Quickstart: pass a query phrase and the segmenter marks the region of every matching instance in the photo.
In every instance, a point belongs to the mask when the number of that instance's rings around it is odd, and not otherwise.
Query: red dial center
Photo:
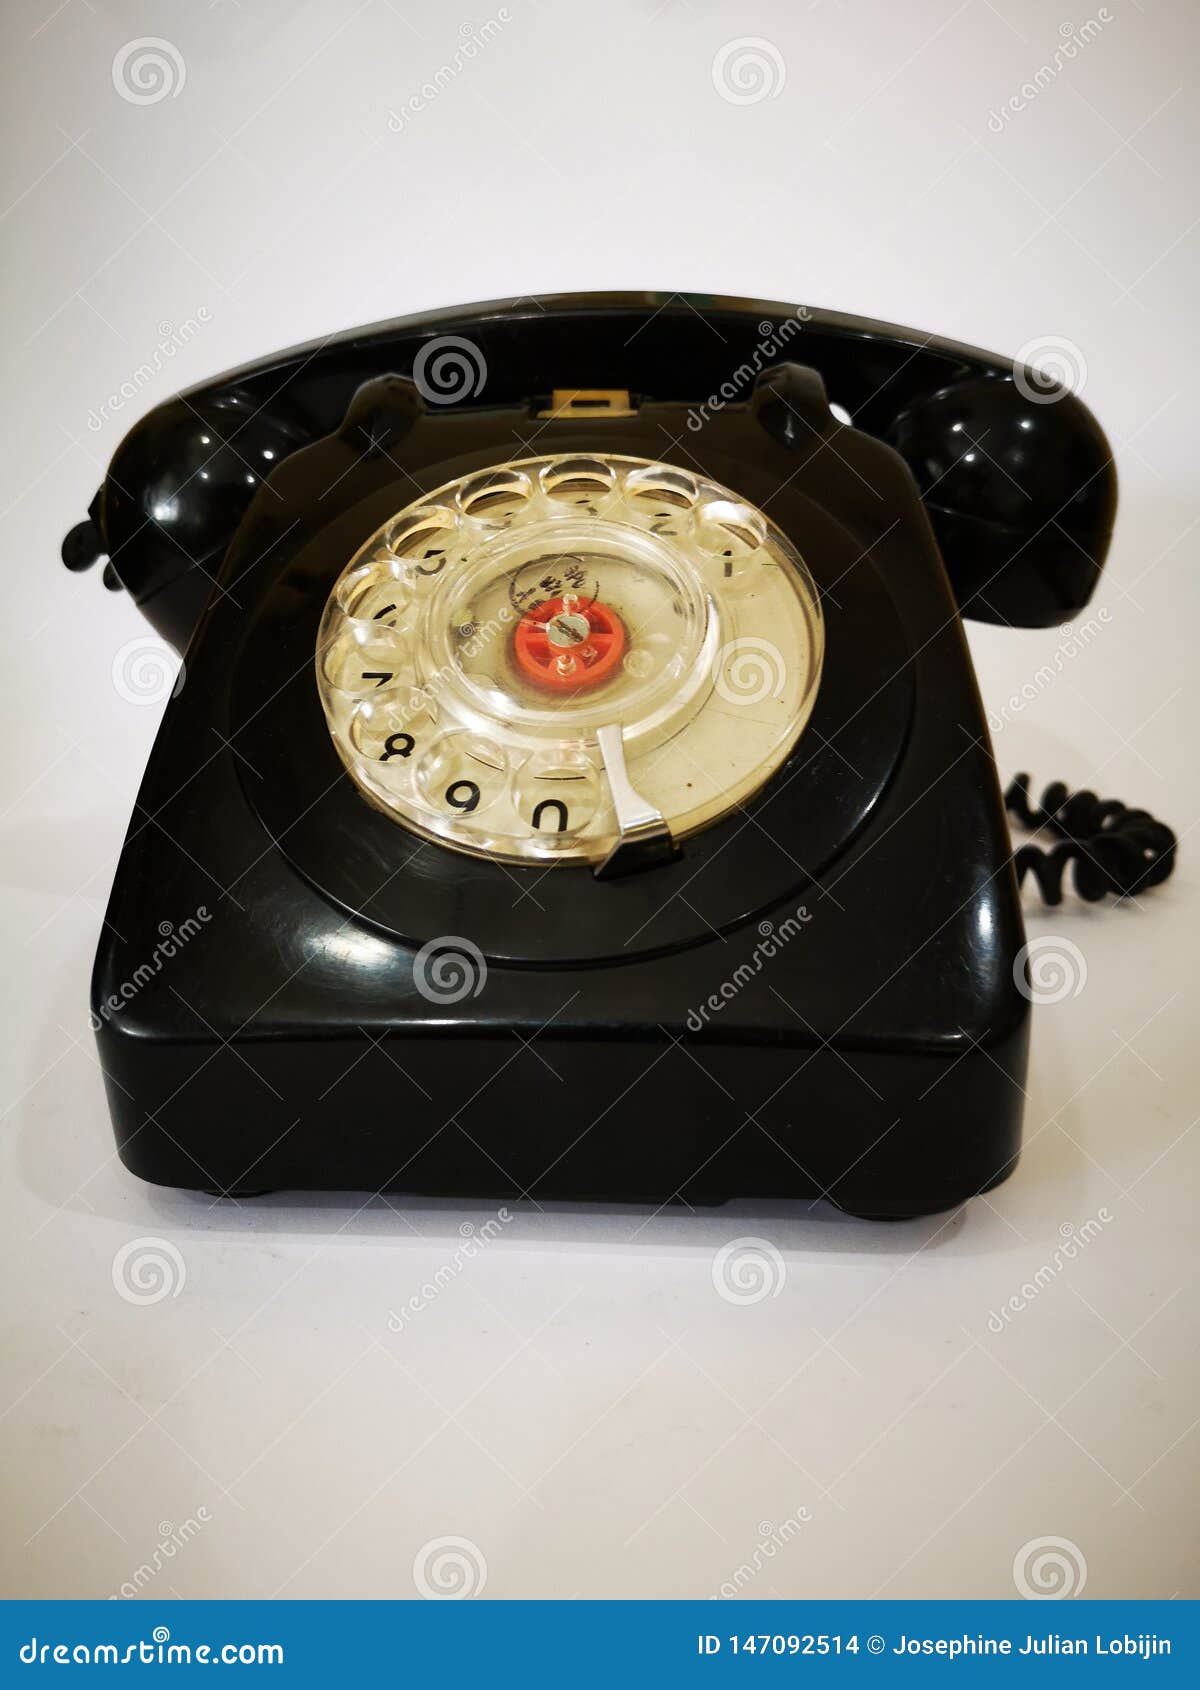
[[[610,676],[621,661],[627,643],[623,622],[611,608],[596,599],[586,603],[573,594],[546,600],[524,615],[515,630],[513,645],[517,666],[526,677],[553,690],[566,691],[592,686]]]

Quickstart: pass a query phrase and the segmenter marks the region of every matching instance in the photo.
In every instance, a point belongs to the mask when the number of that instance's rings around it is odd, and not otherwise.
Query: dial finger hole
[[[505,790],[509,762],[503,749],[492,741],[467,731],[443,735],[422,757],[417,765],[416,780],[421,796],[432,809],[461,818],[486,810]]]
[[[334,600],[346,616],[354,620],[372,620],[384,622],[393,627],[402,625],[413,595],[405,567],[397,558],[385,555],[371,560],[348,572],[337,584]]]
[[[696,514],[695,538],[707,561],[707,571],[714,580],[727,581],[744,576],[771,561],[765,552],[766,524],[761,514],[748,506],[731,501],[709,501]]]
[[[552,847],[556,840],[567,841],[585,829],[595,816],[601,803],[603,788],[598,772],[587,757],[567,747],[536,754],[517,771],[513,783],[513,802],[520,818],[542,843]]]
[[[408,625],[411,593],[406,585],[386,579],[365,583],[345,607],[347,616],[354,621],[370,622],[401,630]]]
[[[400,631],[382,622],[340,619],[328,632],[320,651],[321,674],[327,685],[352,698],[370,696],[396,686],[411,669],[404,637]]]
[[[651,532],[668,537],[681,537],[690,531],[690,514],[699,496],[699,483],[688,473],[663,464],[633,471],[625,480],[625,492],[629,508],[636,521],[644,524]]]
[[[688,472],[663,465],[654,465],[631,472],[625,482],[626,492],[631,499],[657,502],[674,509],[690,509],[696,502],[699,491],[697,480]]]
[[[410,678],[384,697],[362,700],[355,708],[349,724],[349,738],[354,750],[365,759],[385,765],[398,761],[406,764],[430,739],[432,726],[424,697]]]
[[[613,465],[594,458],[572,457],[553,461],[544,466],[540,474],[541,487],[552,509],[569,510],[597,516],[602,505],[612,492],[616,479],[616,472]]]
[[[528,505],[533,489],[531,479],[523,472],[512,470],[492,470],[469,478],[457,492],[457,505],[464,515],[490,528],[505,529]]]
[[[420,588],[423,583],[440,575],[450,558],[455,539],[456,517],[453,510],[444,506],[425,506],[406,513],[389,525],[384,531],[384,543],[394,556],[405,561],[408,567],[406,573],[412,587]]]

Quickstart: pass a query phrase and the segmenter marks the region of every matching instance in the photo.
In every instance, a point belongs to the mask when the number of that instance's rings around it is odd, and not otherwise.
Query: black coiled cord
[[[1021,846],[1013,855],[1019,887],[1028,873],[1034,877],[1046,905],[1056,906],[1062,902],[1063,881],[1068,865],[1074,863],[1073,885],[1080,898],[1093,903],[1106,895],[1129,896],[1164,882],[1173,871],[1177,841],[1173,831],[1144,810],[1133,810],[1116,800],[1101,800],[1088,789],[1072,794],[1061,780],[1046,786],[1039,809],[1030,804],[1030,777],[1022,772],[1014,778],[1004,794],[1005,809],[1031,831],[1046,828],[1061,840],[1048,850],[1031,843]]]

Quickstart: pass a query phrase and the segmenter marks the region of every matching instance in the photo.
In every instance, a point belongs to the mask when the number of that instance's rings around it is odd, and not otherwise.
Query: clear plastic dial
[[[338,576],[317,636],[317,683],[331,735],[350,775],[367,798],[416,833],[468,852],[516,863],[603,863],[636,827],[664,828],[677,840],[710,824],[752,796],[786,759],[810,715],[821,673],[823,630],[818,594],[800,556],[768,517],[725,487],[678,467],[621,455],[539,457],[500,465],[455,480],[398,513],[369,538]]]

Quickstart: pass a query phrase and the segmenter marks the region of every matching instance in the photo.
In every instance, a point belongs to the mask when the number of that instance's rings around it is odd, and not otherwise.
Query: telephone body
[[[165,402],[132,429],[63,557],[75,569],[97,560],[184,658],[184,682],[168,702],[118,866],[93,977],[93,1017],[121,1159],[145,1180],[237,1196],[283,1188],[430,1193],[475,1198],[710,1204],[736,1197],[825,1197],[852,1214],[894,1219],[946,1209],[1006,1178],[1019,1152],[1029,1012],[1020,903],[989,739],[960,617],[1035,628],[1064,622],[1088,603],[1110,540],[1117,490],[1108,442],[1079,398],[998,357],[891,325],[753,300],[631,293],[488,303],[380,325],[272,356]],[[134,994],[166,922],[194,933]]]

